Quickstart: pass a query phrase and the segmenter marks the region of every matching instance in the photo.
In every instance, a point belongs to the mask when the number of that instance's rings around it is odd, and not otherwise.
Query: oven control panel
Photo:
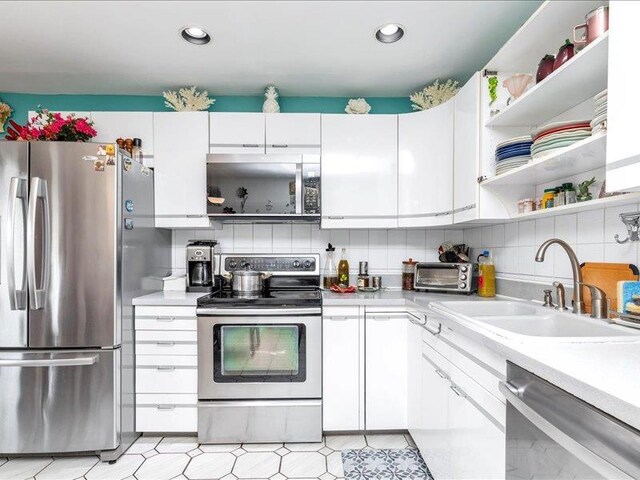
[[[241,270],[249,270],[265,272],[282,273],[313,273],[318,271],[318,258],[314,256],[227,256],[224,259],[224,271],[231,272]]]

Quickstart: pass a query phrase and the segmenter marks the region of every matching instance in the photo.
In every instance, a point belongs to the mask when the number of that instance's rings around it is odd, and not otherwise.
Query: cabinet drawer
[[[136,430],[139,432],[197,432],[197,408],[195,404],[189,406],[170,404],[159,404],[155,405],[136,406]]]
[[[135,315],[136,319],[135,326],[136,330],[191,330],[196,331],[197,325],[196,307],[186,306],[179,307],[175,306],[140,306],[135,308]]]
[[[136,407],[145,407],[161,405],[190,406],[196,406],[198,401],[197,394],[136,394]]]
[[[184,367],[197,367],[197,355],[178,355],[172,354],[168,355],[164,354],[162,355],[136,355],[136,366],[139,367],[154,367],[153,368],[165,366]]]
[[[159,367],[140,367],[136,368],[136,393],[197,393],[197,368],[191,367],[157,366]]]
[[[359,317],[359,306],[354,306],[336,307],[333,306],[329,307],[323,307],[323,317]]]
[[[154,356],[164,356],[168,355],[181,356],[193,356],[197,355],[197,342],[185,342],[183,343],[171,341],[157,341],[155,342],[136,342],[136,355],[141,356],[145,356],[149,355]]]

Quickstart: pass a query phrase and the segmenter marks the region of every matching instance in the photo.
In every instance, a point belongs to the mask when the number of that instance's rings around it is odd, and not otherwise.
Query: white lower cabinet
[[[136,422],[137,430],[141,432],[168,432],[197,431],[197,394],[136,394]]]
[[[366,400],[365,405],[366,419],[365,424],[367,430],[395,430],[407,428],[407,313],[399,312],[388,313],[382,312],[371,312],[366,311]]]
[[[422,422],[423,411],[422,410],[422,377],[421,373],[422,337],[422,333],[423,327],[419,324],[422,320],[423,315],[418,313],[407,312],[407,329],[407,428],[413,436],[418,430]]]
[[[323,317],[323,431],[348,431],[364,429],[364,407],[363,403],[364,389],[364,376],[362,370],[364,322],[359,313],[360,307],[325,307]]]

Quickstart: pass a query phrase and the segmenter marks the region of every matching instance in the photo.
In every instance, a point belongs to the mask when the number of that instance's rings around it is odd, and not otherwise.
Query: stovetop
[[[258,307],[271,308],[304,307],[313,307],[322,305],[322,295],[320,289],[311,289],[307,290],[266,290],[257,295],[236,294],[231,291],[223,290],[218,291],[198,299],[198,307],[208,307],[221,306],[239,308],[254,308]]]

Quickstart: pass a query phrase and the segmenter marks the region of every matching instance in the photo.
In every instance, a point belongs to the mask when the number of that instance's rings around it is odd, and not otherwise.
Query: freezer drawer
[[[53,453],[110,450],[118,447],[120,426],[119,406],[120,398],[120,350],[94,351],[83,350],[60,352],[0,352],[0,455]]]

